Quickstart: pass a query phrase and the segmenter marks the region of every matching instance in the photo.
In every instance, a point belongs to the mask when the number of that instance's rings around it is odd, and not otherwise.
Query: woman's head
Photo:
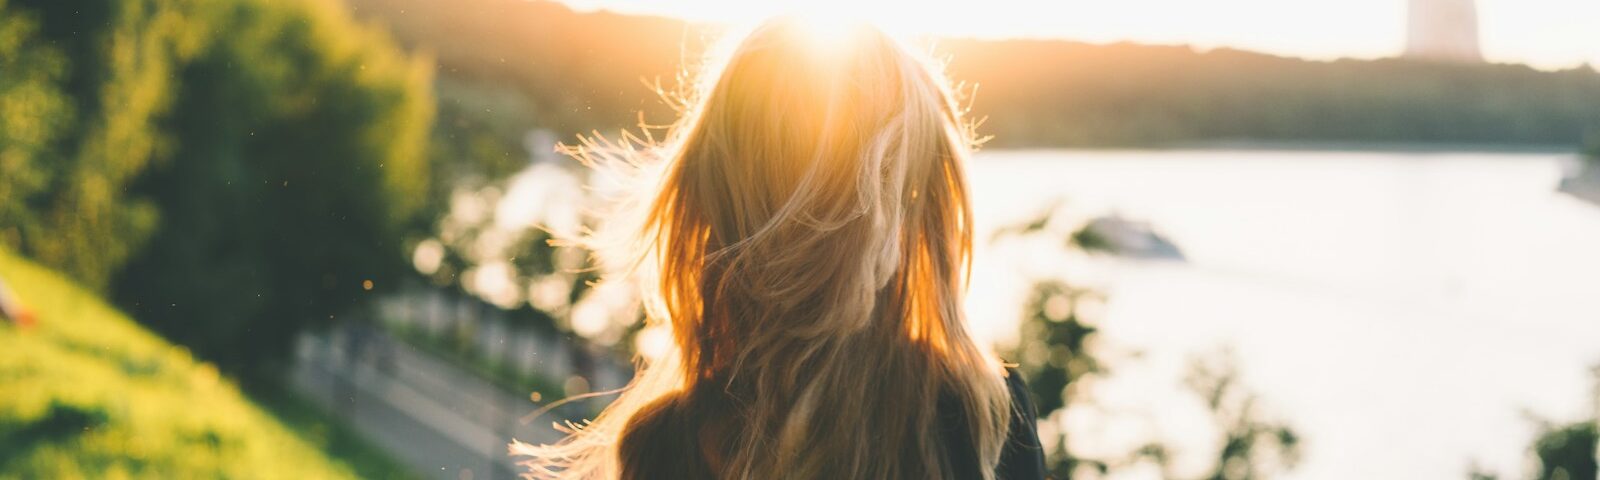
[[[855,334],[873,322],[902,324],[905,334],[924,341],[941,342],[944,336],[922,331],[942,325],[904,321],[958,316],[953,310],[970,243],[969,212],[962,169],[968,140],[946,87],[930,67],[884,34],[862,24],[827,30],[838,38],[816,38],[817,30],[795,18],[781,18],[761,26],[739,44],[686,122],[649,215],[650,232],[663,275],[659,289],[670,296],[663,317],[671,318],[680,344],[694,354],[701,329],[727,333],[744,344]],[[917,294],[933,288],[938,296],[886,299],[925,309],[911,319],[873,314],[885,289]]]
[[[663,144],[646,149],[654,160],[634,149],[578,149],[581,158],[603,165],[641,165],[650,174],[646,197],[625,204],[637,215],[637,224],[623,223],[624,215],[601,227],[625,240],[601,251],[632,266],[630,278],[638,279],[650,321],[673,331],[674,349],[644,366],[630,389],[593,423],[556,446],[524,447],[534,468],[567,469],[556,476],[608,476],[654,461],[644,448],[703,458],[710,471],[729,479],[779,470],[801,476],[892,477],[948,476],[934,414],[937,397],[954,397],[985,463],[997,462],[1009,404],[995,364],[967,337],[960,303],[971,240],[971,222],[963,167],[972,139],[942,75],[926,60],[871,26],[853,24],[827,29],[827,38],[801,17],[781,17],[760,25],[725,55],[720,69],[712,69]],[[640,444],[661,435],[668,424],[690,447]]]

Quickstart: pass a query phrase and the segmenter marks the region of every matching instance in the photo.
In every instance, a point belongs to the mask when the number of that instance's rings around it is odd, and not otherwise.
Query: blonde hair
[[[567,437],[554,445],[512,444],[512,454],[528,456],[529,478],[952,478],[949,449],[970,444],[987,479],[998,462],[1011,417],[1011,402],[999,363],[969,336],[961,306],[971,248],[972,223],[964,166],[974,141],[952,89],[932,62],[872,27],[851,24],[826,44],[817,44],[802,19],[780,16],[751,30],[693,95],[663,143],[629,137],[619,144],[592,139],[571,151],[579,159],[604,168],[620,167],[649,182],[633,201],[623,201],[591,243],[640,286],[649,324],[669,327],[674,342],[668,352],[641,365],[631,385],[591,423],[566,427]],[[949,439],[939,415],[960,420],[970,438]]]

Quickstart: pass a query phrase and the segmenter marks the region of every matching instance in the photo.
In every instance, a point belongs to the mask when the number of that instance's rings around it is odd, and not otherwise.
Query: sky
[[[1228,47],[1316,59],[1385,57],[1399,54],[1404,49],[1407,2],[1403,0],[990,0],[980,1],[929,0],[892,2],[867,0],[751,1],[719,0],[565,0],[579,10],[606,9],[621,12],[666,15],[701,21],[743,23],[778,12],[798,10],[849,12],[901,33],[999,38],[1008,37],[1058,38],[1102,43],[1124,41],[1165,44],[1191,44],[1201,48]],[[1477,0],[1481,46],[1486,60],[1499,63],[1525,63],[1541,69],[1566,69],[1587,63],[1600,66],[1600,0]]]

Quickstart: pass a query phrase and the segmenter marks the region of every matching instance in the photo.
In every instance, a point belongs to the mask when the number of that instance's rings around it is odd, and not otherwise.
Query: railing
[[[574,402],[534,419],[530,415],[542,406],[570,394],[621,387],[631,376],[631,371],[615,358],[549,330],[520,325],[499,309],[466,296],[418,288],[379,302],[376,322],[348,322],[323,332],[304,334],[299,341],[291,384],[301,393],[342,418],[382,448],[428,478],[515,478],[515,460],[507,456],[507,445],[513,438],[530,443],[546,443],[560,438],[550,423],[591,416],[611,397]]]

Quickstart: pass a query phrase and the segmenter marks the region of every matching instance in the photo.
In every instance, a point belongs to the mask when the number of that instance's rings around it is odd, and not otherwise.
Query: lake
[[[968,307],[979,334],[1003,343],[1012,340],[1028,268],[1039,274],[1034,251],[990,243],[987,232],[1033,215],[1055,198],[1076,215],[1118,214],[1149,223],[1183,249],[1187,262],[1099,260],[1086,263],[1092,272],[1060,272],[1101,288],[1109,295],[1099,322],[1106,344],[1143,351],[1094,391],[1105,402],[1161,421],[1075,426],[1100,430],[1105,445],[1081,446],[1087,450],[1111,449],[1144,435],[1167,436],[1182,445],[1206,445],[1195,406],[1149,399],[1177,397],[1183,365],[1190,356],[1228,346],[1236,353],[1244,380],[1274,416],[1289,420],[1305,438],[1305,458],[1291,478],[1462,478],[1473,462],[1509,477],[1521,477],[1536,424],[1528,414],[1563,422],[1580,419],[1594,409],[1590,368],[1600,357],[1600,207],[1554,191],[1574,155],[1553,153],[1245,150],[999,151],[979,153],[971,168],[979,241]],[[1179,465],[1202,469],[1208,456],[1179,457]]]

